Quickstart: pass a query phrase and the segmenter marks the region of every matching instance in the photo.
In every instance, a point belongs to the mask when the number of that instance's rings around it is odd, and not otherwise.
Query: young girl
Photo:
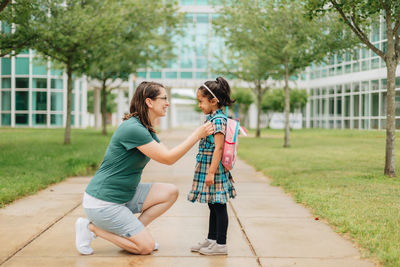
[[[192,188],[188,196],[188,200],[193,202],[208,203],[210,211],[208,238],[192,247],[190,251],[199,252],[204,255],[227,255],[226,239],[228,223],[228,217],[226,204],[230,198],[234,198],[237,194],[232,184],[233,180],[229,171],[222,165],[221,161],[224,145],[224,137],[226,130],[226,118],[213,118],[217,115],[223,114],[221,108],[225,106],[229,106],[235,101],[230,98],[230,86],[224,78],[219,77],[214,81],[207,81],[198,89],[197,93],[198,105],[204,114],[208,114],[207,121],[211,121],[214,128],[213,139],[209,136],[200,140],[199,147],[199,151],[196,158],[197,162],[195,168],[194,178]]]

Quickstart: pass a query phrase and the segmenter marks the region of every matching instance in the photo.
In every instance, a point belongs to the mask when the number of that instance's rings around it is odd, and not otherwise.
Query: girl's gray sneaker
[[[204,247],[199,250],[200,254],[205,255],[226,255],[228,254],[227,250],[227,246],[225,245],[218,245],[217,243],[213,243],[208,246],[209,247]]]
[[[215,242],[210,241],[207,239],[203,240],[205,241],[200,242],[199,241],[197,245],[191,247],[191,251],[194,252],[199,252],[201,248],[205,248],[214,243],[216,242],[214,241]]]

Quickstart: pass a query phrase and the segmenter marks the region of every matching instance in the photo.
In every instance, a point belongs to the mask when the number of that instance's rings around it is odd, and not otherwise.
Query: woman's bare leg
[[[178,196],[178,190],[176,186],[172,184],[162,183],[153,183],[151,188],[144,202],[143,206],[143,210],[140,216],[139,215],[139,220],[146,226],[153,221],[153,220],[161,215],[171,207],[175,202]]]
[[[149,254],[153,251],[155,246],[155,242],[149,231],[145,228],[140,232],[134,236],[127,238],[120,236],[104,230],[98,227],[91,223],[89,225],[89,230],[96,234],[98,236],[113,243],[119,247],[131,253],[144,255]]]

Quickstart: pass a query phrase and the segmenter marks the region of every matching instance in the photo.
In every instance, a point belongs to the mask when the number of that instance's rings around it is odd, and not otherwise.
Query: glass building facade
[[[212,66],[218,63],[216,56],[222,54],[224,44],[222,38],[214,35],[212,28],[212,22],[218,15],[212,5],[216,5],[221,1],[201,0],[181,0],[179,4],[181,12],[185,12],[185,18],[187,23],[183,35],[178,37],[174,40],[176,45],[174,53],[178,56],[174,59],[169,61],[166,68],[162,68],[154,70],[140,70],[137,74],[138,81],[145,80],[155,80],[167,85],[180,88],[197,86],[199,81],[203,81],[216,78],[216,74],[212,73]]]
[[[1,57],[0,72],[0,126],[19,127],[64,127],[66,116],[67,77],[63,72],[52,68],[50,61],[39,60],[32,50],[27,50],[14,57]],[[74,79],[73,86],[72,117],[72,127],[86,127],[86,82],[82,79]]]
[[[329,58],[328,63],[312,66],[307,69],[305,77],[300,83],[303,88],[307,88],[309,95],[307,106],[303,111],[303,123],[305,127],[318,128],[351,129],[385,129],[386,125],[386,100],[387,90],[386,69],[385,62],[377,55],[369,49],[365,48],[355,49],[353,53],[347,53],[343,55],[334,55]],[[385,51],[387,46],[386,27],[383,21],[372,26],[369,38],[372,43],[377,47]],[[395,111],[396,115],[396,129],[400,129],[400,72],[398,69],[396,81]]]

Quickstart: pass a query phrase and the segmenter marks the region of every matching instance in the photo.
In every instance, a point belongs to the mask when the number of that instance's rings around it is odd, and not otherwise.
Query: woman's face
[[[161,117],[165,116],[167,107],[169,106],[166,90],[165,88],[161,87],[160,90],[159,95],[153,99],[152,100],[152,107],[150,108],[154,113],[157,117]]]

